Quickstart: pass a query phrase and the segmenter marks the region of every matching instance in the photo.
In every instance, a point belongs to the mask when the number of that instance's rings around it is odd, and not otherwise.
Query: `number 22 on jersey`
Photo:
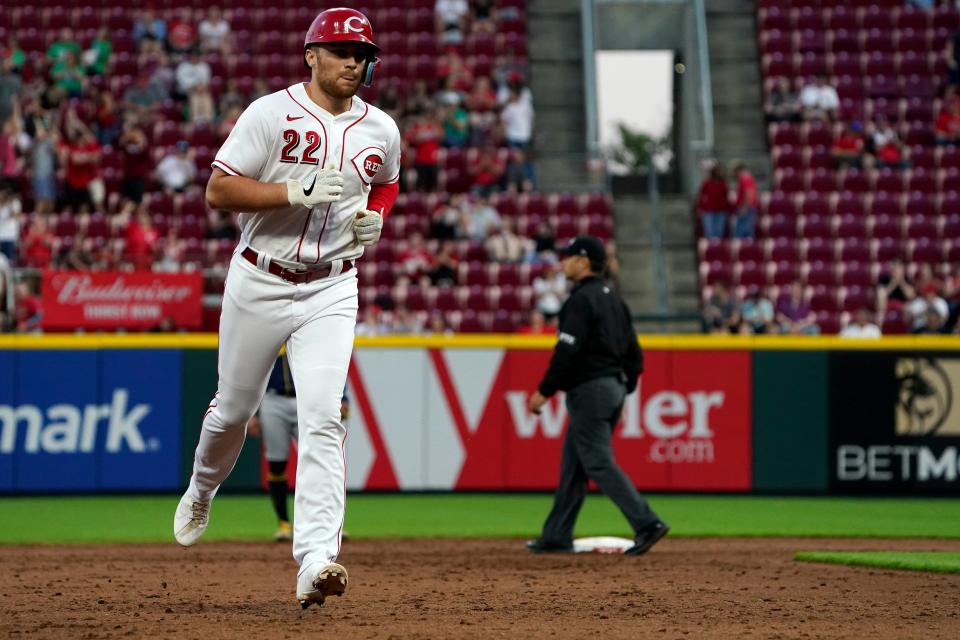
[[[307,131],[304,135],[306,146],[299,157],[296,154],[301,141],[301,134],[297,131],[292,129],[288,129],[283,132],[285,144],[281,152],[280,162],[288,163],[319,164],[319,159],[314,155],[322,141],[320,134],[315,131]]]

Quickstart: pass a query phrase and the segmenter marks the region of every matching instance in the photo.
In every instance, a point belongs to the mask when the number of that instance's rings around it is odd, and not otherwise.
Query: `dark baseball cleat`
[[[564,545],[547,541],[540,538],[526,541],[526,548],[533,553],[568,553],[573,552],[573,545]]]
[[[655,544],[669,533],[670,527],[665,523],[659,520],[646,528],[635,537],[635,545],[624,551],[624,555],[642,555],[651,549]]]

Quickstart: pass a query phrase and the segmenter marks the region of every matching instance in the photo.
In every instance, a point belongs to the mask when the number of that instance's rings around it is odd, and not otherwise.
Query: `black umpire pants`
[[[587,381],[567,391],[566,400],[569,422],[563,445],[559,484],[555,496],[553,507],[543,527],[542,539],[547,542],[569,546],[572,542],[575,522],[586,495],[588,479],[593,481],[620,509],[636,533],[655,523],[658,518],[627,476],[616,464],[610,440],[626,396],[626,386],[616,378],[606,377]]]

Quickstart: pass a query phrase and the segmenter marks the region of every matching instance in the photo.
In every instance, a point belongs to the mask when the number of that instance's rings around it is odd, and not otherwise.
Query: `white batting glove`
[[[313,173],[304,180],[290,179],[286,180],[288,200],[291,205],[300,205],[310,208],[320,204],[331,203],[340,200],[343,189],[344,181],[342,173],[331,164],[326,167]]]
[[[361,245],[368,246],[375,244],[380,238],[383,225],[383,219],[380,213],[375,211],[362,209],[357,212],[353,224],[353,229],[358,241]]]

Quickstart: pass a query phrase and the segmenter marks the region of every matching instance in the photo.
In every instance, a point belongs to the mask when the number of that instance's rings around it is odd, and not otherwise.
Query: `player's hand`
[[[353,224],[353,229],[358,241],[361,245],[368,246],[375,244],[380,238],[383,225],[383,220],[381,214],[375,211],[361,209],[356,215]]]
[[[255,415],[256,416],[251,417],[247,424],[247,433],[249,437],[259,438],[261,434],[261,423],[259,417]]]
[[[533,395],[530,396],[528,407],[531,413],[539,415],[543,406],[548,399],[537,390]]]
[[[328,166],[311,174],[303,180],[291,179],[286,180],[288,199],[291,205],[300,205],[308,207],[313,207],[320,204],[331,203],[340,200],[344,183],[343,174],[330,163]]]

